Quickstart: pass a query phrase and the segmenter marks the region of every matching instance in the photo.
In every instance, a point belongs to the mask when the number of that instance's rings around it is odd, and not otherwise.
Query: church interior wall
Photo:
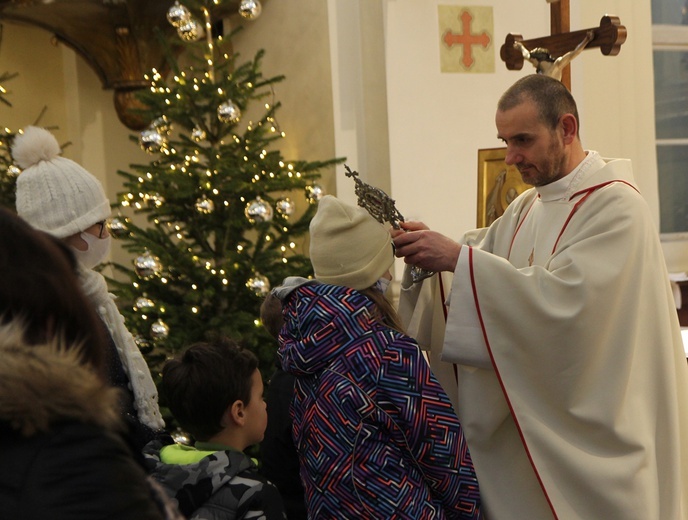
[[[521,33],[525,39],[549,35],[549,5],[544,0],[475,2],[470,5],[491,6],[493,10],[495,73],[441,73],[439,68],[437,5],[464,5],[446,0],[419,3],[412,0],[396,0],[388,3],[387,34],[387,77],[389,108],[391,175],[394,196],[410,218],[421,219],[432,228],[455,237],[476,225],[477,199],[477,149],[501,147],[494,124],[495,107],[500,94],[520,77],[534,71],[527,62],[521,71],[508,71],[499,58],[499,50],[507,33]],[[629,36],[616,57],[604,56],[596,49],[585,51],[572,62],[572,91],[578,102],[581,115],[581,135],[584,146],[611,157],[629,157],[633,162],[637,182],[658,223],[657,177],[654,144],[654,107],[649,2],[571,0],[571,30],[597,27],[603,14],[616,14],[628,30]]]
[[[266,0],[262,15],[238,37],[235,49],[248,59],[260,48],[265,49],[264,75],[286,74],[286,80],[275,87],[275,97],[283,104],[277,119],[288,138],[279,144],[287,158],[324,159],[339,155],[368,182],[388,190],[407,219],[420,219],[436,230],[455,236],[476,225],[477,149],[501,146],[493,123],[497,98],[516,78],[532,72],[526,63],[521,71],[507,71],[498,54],[506,33],[517,32],[528,38],[549,34],[549,4],[544,0],[471,1],[471,5],[493,8],[495,71],[488,73],[440,73],[438,5],[465,5],[455,0],[308,0],[289,2]],[[95,74],[73,50],[52,43],[50,34],[40,29],[6,23],[0,49],[0,70],[19,73],[9,84],[11,108],[0,106],[1,123],[13,130],[34,122],[43,105],[48,109],[39,124],[55,127],[59,142],[71,142],[64,155],[80,162],[102,180],[112,201],[122,183],[116,171],[150,158],[128,139],[133,133],[120,124],[115,115],[111,91],[103,90]],[[597,50],[584,51],[572,64],[572,90],[580,105],[583,145],[605,155],[632,159],[638,185],[658,221],[657,179],[655,149],[650,10],[650,0],[629,2],[622,0],[571,0],[571,30],[597,26],[603,14],[617,14],[629,35],[617,57],[604,56]],[[326,172],[323,183],[327,192],[352,200],[353,186],[339,165],[335,172]],[[681,257],[688,246],[682,242],[666,253],[673,269],[688,270]]]

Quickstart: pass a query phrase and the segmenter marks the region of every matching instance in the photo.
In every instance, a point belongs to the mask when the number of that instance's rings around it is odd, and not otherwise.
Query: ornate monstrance
[[[404,217],[397,209],[394,201],[389,195],[379,188],[370,185],[360,180],[358,172],[352,170],[345,164],[346,176],[353,178],[355,185],[355,193],[357,197],[358,205],[365,209],[372,217],[382,224],[386,223],[390,223],[394,229],[401,229],[400,223],[404,221]],[[411,273],[414,284],[433,275],[435,273],[415,266],[411,266]]]

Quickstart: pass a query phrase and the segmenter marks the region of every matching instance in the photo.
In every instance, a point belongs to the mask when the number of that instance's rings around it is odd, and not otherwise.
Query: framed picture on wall
[[[507,206],[520,194],[531,186],[522,182],[520,173],[514,165],[510,166],[505,164],[506,148],[478,149],[478,183],[477,228],[486,227],[503,214]]]

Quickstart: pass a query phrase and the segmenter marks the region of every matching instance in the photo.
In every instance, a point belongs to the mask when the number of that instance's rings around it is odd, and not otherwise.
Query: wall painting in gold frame
[[[506,165],[505,161],[506,153],[506,148],[478,149],[478,183],[477,228],[486,227],[503,214],[507,206],[519,195],[531,186],[524,183],[517,168],[512,165]]]

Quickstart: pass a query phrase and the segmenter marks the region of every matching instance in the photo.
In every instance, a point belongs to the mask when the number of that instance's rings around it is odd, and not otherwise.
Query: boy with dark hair
[[[246,518],[285,519],[283,504],[278,489],[260,475],[255,464],[242,450],[261,441],[267,424],[266,404],[263,400],[263,384],[256,357],[250,351],[242,349],[229,339],[221,339],[210,343],[198,343],[188,348],[180,358],[168,362],[163,369],[161,390],[172,413],[179,423],[196,441],[194,447],[176,444],[163,447],[159,441],[153,441],[147,445],[144,452],[149,469],[170,495],[178,501],[180,510],[190,519],[239,520]]]

